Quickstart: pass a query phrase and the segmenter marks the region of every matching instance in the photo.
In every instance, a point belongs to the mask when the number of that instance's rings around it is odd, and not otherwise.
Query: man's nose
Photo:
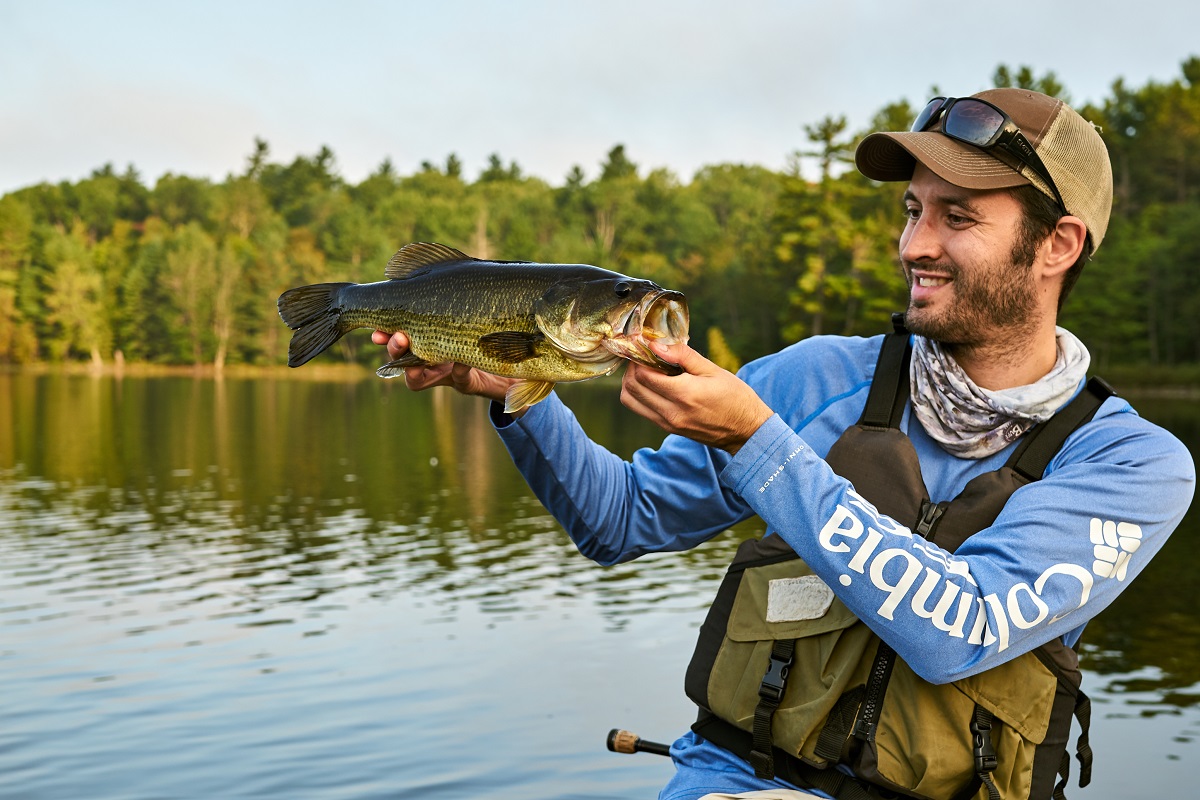
[[[901,237],[899,254],[901,259],[906,262],[914,262],[922,260],[937,260],[942,255],[940,239],[935,230],[932,222],[923,215],[909,221]]]

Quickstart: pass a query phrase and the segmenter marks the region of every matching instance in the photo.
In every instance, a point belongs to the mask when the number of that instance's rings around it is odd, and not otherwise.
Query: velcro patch
[[[834,592],[817,575],[806,575],[800,577],[770,580],[768,586],[767,622],[787,622],[817,619],[825,615],[829,609],[834,598]]]

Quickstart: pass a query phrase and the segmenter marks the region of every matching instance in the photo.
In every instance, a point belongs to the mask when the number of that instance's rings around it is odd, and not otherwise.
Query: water
[[[671,771],[666,758],[608,754],[603,737],[614,726],[667,742],[682,731],[695,713],[682,693],[682,676],[703,611],[739,538],[760,532],[753,522],[690,553],[661,555],[605,570],[584,559],[529,494],[475,401],[445,393],[410,394],[395,383],[163,378],[100,378],[21,374],[0,376],[0,798],[29,798],[616,798],[653,797]],[[1094,709],[1095,783],[1071,797],[1100,798],[1186,794],[1200,757],[1200,640],[1193,513],[1156,561],[1111,609],[1089,626],[1084,657]],[[593,384],[564,393],[593,437],[624,455],[659,438],[655,429],[621,409],[610,387]],[[1200,410],[1191,402],[1144,402],[1138,407],[1200,451]]]

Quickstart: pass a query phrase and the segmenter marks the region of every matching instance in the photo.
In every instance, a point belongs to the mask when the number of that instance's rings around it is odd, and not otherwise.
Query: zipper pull
[[[926,539],[929,539],[938,522],[948,508],[948,503],[941,503],[933,504],[929,500],[925,500],[922,504],[920,515],[915,531],[919,535]]]

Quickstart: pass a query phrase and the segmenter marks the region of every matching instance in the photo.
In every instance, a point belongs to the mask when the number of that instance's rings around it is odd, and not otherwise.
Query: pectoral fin
[[[515,331],[502,331],[484,335],[479,340],[479,346],[484,355],[506,363],[519,363],[537,357],[536,346],[545,337],[540,333],[531,333]]]
[[[536,381],[518,381],[506,392],[504,412],[510,414],[532,405],[542,400],[550,394],[554,387],[554,382]]]
[[[425,366],[429,363],[410,352],[397,359],[383,365],[376,370],[377,376],[388,379],[398,377],[404,375],[404,369],[408,367],[416,367]]]

